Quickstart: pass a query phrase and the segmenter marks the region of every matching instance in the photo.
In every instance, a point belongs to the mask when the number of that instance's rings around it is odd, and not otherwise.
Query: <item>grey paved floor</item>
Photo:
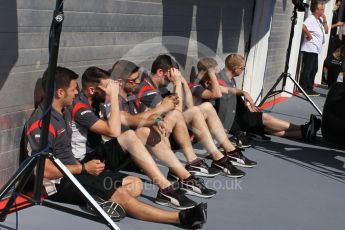
[[[206,184],[219,188],[217,195],[208,202],[209,209],[208,213],[209,219],[204,229],[242,229],[289,230],[294,229],[321,230],[326,229],[345,230],[345,151],[322,140],[319,133],[318,141],[314,144],[310,144],[298,141],[273,137],[271,143],[253,143],[254,147],[245,151],[245,155],[259,163],[258,167],[251,169],[245,169],[247,175],[240,181],[230,180],[220,176],[212,180],[206,180]],[[31,230],[48,229],[52,230],[59,229],[107,229],[106,226],[43,207],[36,206],[19,212],[19,229]],[[316,113],[309,104],[296,98],[292,98],[285,102],[274,106],[269,112],[276,116],[293,121],[297,124],[305,123],[309,118],[309,113]],[[130,218],[126,218],[118,224],[121,229],[138,229],[142,230],[149,229],[181,229],[175,226],[149,223],[136,220]],[[0,227],[0,229],[12,229],[15,224],[15,215],[11,215]],[[155,197],[157,189],[146,183],[146,188],[144,200]],[[316,103],[322,108],[325,97],[314,98]],[[324,89],[319,91],[325,93]]]

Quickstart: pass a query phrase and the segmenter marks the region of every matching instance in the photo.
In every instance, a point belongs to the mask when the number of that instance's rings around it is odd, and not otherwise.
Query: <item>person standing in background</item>
[[[321,53],[322,47],[325,41],[325,36],[328,32],[327,20],[324,14],[325,6],[324,2],[316,1],[312,1],[310,8],[312,13],[305,21],[303,26],[303,30],[304,38],[302,45],[301,50],[303,54],[302,65],[302,69],[300,79],[300,85],[306,92],[310,96],[319,96],[319,94],[313,90],[314,84],[315,76],[318,70],[318,55]]]

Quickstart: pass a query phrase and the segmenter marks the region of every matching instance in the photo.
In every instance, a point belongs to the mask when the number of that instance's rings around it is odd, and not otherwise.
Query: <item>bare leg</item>
[[[191,174],[186,170],[178,159],[175,154],[171,149],[164,141],[161,141],[154,146],[150,146],[148,147],[150,151],[156,157],[165,165],[177,176],[182,179],[186,179],[190,177]],[[144,128],[140,128],[136,130],[137,137],[142,141],[143,145],[147,143],[147,139],[150,134],[150,129],[145,127]]]
[[[301,130],[289,131],[283,131],[277,132],[267,129],[265,129],[265,131],[272,135],[280,137],[284,137],[297,138],[302,138],[302,134]]]
[[[165,121],[172,132],[173,136],[183,151],[187,160],[189,163],[197,159],[197,157],[192,146],[189,135],[187,127],[182,115],[178,110],[174,110],[170,112],[164,117],[164,121]]]
[[[281,119],[276,118],[266,113],[263,113],[263,123],[265,127],[273,132],[290,131],[296,131],[301,130],[301,127],[299,126],[283,120]]]
[[[155,161],[153,160],[151,155],[136,135],[134,131],[130,130],[123,133],[118,137],[118,141],[121,146],[125,151],[129,152],[134,162],[139,168],[143,170],[146,175],[159,187],[162,189],[169,187],[171,184],[162,173],[158,167]]]
[[[223,147],[226,152],[230,152],[234,150],[235,150],[235,148],[231,143],[228,138],[227,135],[224,130],[224,127],[219,117],[212,104],[208,102],[204,103],[202,103],[199,107],[205,119],[209,129],[212,135],[217,141]]]
[[[178,224],[180,223],[179,218],[179,213],[177,212],[165,211],[149,205],[142,202],[133,197],[127,189],[128,183],[127,186],[118,188],[111,198],[111,200],[121,205],[125,210],[128,215],[140,220],[156,222],[167,223]]]
[[[124,178],[122,183],[122,187],[126,188],[129,194],[134,197],[137,197],[141,195],[143,191],[143,184],[141,180],[137,177],[133,176],[128,176]]]
[[[212,156],[214,160],[218,160],[224,157],[224,155],[219,151],[217,147],[216,147],[203,115],[199,108],[195,106],[183,112],[183,116],[187,124],[191,124],[193,129],[193,131],[206,149]]]

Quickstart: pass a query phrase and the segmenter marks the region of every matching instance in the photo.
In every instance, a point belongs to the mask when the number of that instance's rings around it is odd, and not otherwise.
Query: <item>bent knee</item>
[[[268,121],[272,119],[272,118],[269,114],[265,113],[263,113],[262,116],[263,121],[267,122]]]
[[[209,102],[206,102],[202,103],[199,107],[203,110],[212,110],[210,111],[214,110],[214,109],[213,105]]]
[[[182,115],[181,111],[180,111],[176,109],[173,110],[167,113],[167,116],[171,116],[177,118],[182,117]]]
[[[116,202],[121,205],[125,204],[127,201],[133,198],[130,194],[128,190],[127,189],[123,187],[118,187],[120,188],[117,188],[115,192],[111,198],[111,200]]]
[[[126,131],[119,136],[120,139],[121,137],[124,138],[135,138],[136,137],[136,133],[132,130],[128,130]]]
[[[128,150],[129,147],[134,143],[140,142],[139,138],[133,130],[128,130],[120,135],[117,139],[121,146],[124,150]]]
[[[150,128],[146,127],[143,127],[139,128],[135,131],[136,135],[141,137],[145,137],[149,136],[150,132]]]
[[[209,102],[205,102],[203,103],[199,106],[199,107],[202,112],[204,115],[211,114],[212,114],[212,115],[217,113],[213,105]]]
[[[142,180],[140,178],[133,176],[129,176],[125,177],[123,182],[123,186],[125,186],[130,193],[131,195],[136,197],[140,195],[143,191],[144,188]]]

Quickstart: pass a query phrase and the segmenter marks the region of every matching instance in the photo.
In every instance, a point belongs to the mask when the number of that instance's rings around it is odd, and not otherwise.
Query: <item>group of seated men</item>
[[[230,130],[264,133],[285,137],[299,138],[312,142],[320,126],[320,121],[312,114],[309,122],[303,125],[296,125],[261,112],[256,106],[248,93],[236,88],[234,77],[241,75],[244,69],[244,58],[238,54],[230,54],[225,61],[225,68],[217,74],[217,62],[211,58],[202,58],[197,65],[198,73],[192,83],[188,83],[182,75],[176,62],[169,55],[160,55],[153,61],[151,73],[143,72],[135,63],[125,60],[116,61],[110,73],[97,67],[89,67],[82,75],[80,91],[77,83],[78,75],[68,68],[57,67],[55,78],[55,87],[49,132],[49,151],[62,162],[93,197],[100,202],[110,201],[111,205],[104,207],[146,221],[179,224],[185,227],[198,228],[203,226],[207,219],[207,203],[198,204],[186,195],[208,198],[215,196],[216,191],[206,186],[200,177],[213,177],[220,175],[231,178],[240,178],[246,174],[236,167],[253,167],[257,164],[243,155],[241,149],[235,147],[230,140],[215,107],[215,101],[222,99],[231,107],[234,98],[236,99],[234,123]],[[45,179],[44,186],[49,199],[54,201],[85,205],[85,200],[67,178],[63,176],[50,160],[46,160],[44,175]],[[167,211],[145,203],[137,199],[143,191],[143,183],[139,178],[118,172],[132,165],[147,175],[159,189],[155,200],[157,204],[173,207],[180,211]],[[39,151],[41,120],[44,106],[40,104],[26,124],[25,138],[29,156]],[[197,156],[192,144],[191,136],[198,140],[209,154],[213,162],[209,166],[205,160]],[[163,175],[153,158],[156,158],[169,169],[168,176]],[[187,164],[183,165],[173,152],[179,149],[185,156]],[[43,89],[47,84],[47,70],[42,77]]]

